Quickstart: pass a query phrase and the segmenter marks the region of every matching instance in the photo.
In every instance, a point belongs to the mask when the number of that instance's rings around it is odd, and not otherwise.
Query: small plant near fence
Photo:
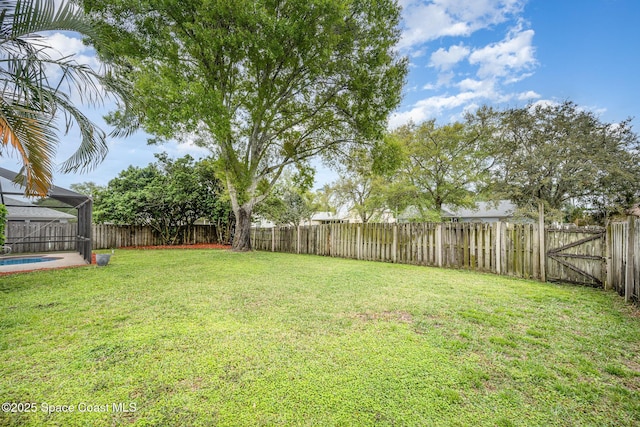
[[[6,237],[5,236],[5,228],[7,215],[8,213],[6,207],[2,204],[0,204],[0,247],[3,247],[5,242]]]

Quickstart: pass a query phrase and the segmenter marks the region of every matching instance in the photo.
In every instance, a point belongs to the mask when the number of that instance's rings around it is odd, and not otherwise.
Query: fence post
[[[436,226],[435,242],[436,260],[436,264],[438,267],[442,267],[443,261],[443,224],[439,222]]]
[[[253,235],[251,241],[252,246],[253,248],[256,244],[256,235],[258,226],[252,228],[252,233]]]
[[[392,262],[395,263],[397,262],[397,256],[398,236],[398,230],[397,225],[395,222],[392,226]]]
[[[538,235],[539,243],[540,273],[540,279],[542,282],[546,282],[546,251],[545,236],[544,213],[544,204],[540,200],[539,205]]]
[[[275,226],[271,228],[272,234],[272,252],[275,252]]]
[[[625,277],[625,303],[633,296],[634,286],[634,260],[635,224],[634,217],[630,215],[627,218],[627,243]]]
[[[502,224],[499,220],[496,224],[496,241],[495,245],[496,261],[496,272],[499,276],[501,273],[501,268],[502,236]]]
[[[605,291],[611,289],[613,285],[613,273],[612,256],[613,250],[612,243],[613,239],[612,235],[613,231],[612,223],[608,220],[606,225],[605,242],[604,266],[606,270],[606,281],[604,287]]]
[[[361,250],[362,250],[361,245],[362,247],[362,237],[361,233],[362,225],[363,224],[359,223],[357,225],[357,233],[356,244],[357,246],[356,251],[356,255],[358,260],[362,259]]]

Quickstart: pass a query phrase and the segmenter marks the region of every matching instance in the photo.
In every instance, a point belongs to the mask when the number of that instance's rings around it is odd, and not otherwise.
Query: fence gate
[[[606,277],[605,238],[605,229],[588,227],[574,227],[570,228],[546,228],[546,267],[547,279],[551,281],[560,281],[602,287]]]

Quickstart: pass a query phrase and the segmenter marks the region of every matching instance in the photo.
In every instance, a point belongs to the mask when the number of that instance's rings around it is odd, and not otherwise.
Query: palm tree
[[[75,124],[80,129],[81,141],[76,152],[59,167],[62,172],[85,171],[100,163],[107,154],[106,134],[81,111],[72,101],[72,96],[81,96],[81,104],[91,106],[101,105],[108,96],[114,94],[116,102],[121,102],[123,92],[106,68],[95,70],[76,61],[71,57],[63,57],[47,44],[44,35],[48,31],[71,31],[98,41],[98,36],[88,17],[75,5],[65,0],[61,3],[54,0],[0,0],[1,9],[0,16],[0,155],[4,155],[10,147],[18,154],[23,166],[21,172],[28,195],[46,195],[51,185],[58,139],[59,127],[63,127],[65,135]]]

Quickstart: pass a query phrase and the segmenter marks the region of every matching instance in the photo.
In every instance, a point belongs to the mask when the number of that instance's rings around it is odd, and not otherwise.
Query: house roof
[[[312,215],[311,220],[314,221],[337,221],[345,219],[331,212],[325,211],[321,211],[323,212],[317,212]]]
[[[24,196],[24,186],[15,181],[20,179],[18,174],[5,168],[0,168],[0,194],[4,199],[6,195]],[[82,205],[90,199],[88,196],[57,186],[52,186],[48,193],[48,197],[57,200],[75,207]]]
[[[75,216],[49,208],[38,206],[28,202],[22,201],[7,197],[4,197],[8,214],[7,216],[7,220],[26,220],[45,221],[64,220],[75,219]]]
[[[498,202],[477,202],[475,209],[461,208],[455,209],[445,205],[442,210],[442,216],[450,218],[504,218],[512,216],[516,210],[516,206],[511,201],[505,200],[501,200]]]

